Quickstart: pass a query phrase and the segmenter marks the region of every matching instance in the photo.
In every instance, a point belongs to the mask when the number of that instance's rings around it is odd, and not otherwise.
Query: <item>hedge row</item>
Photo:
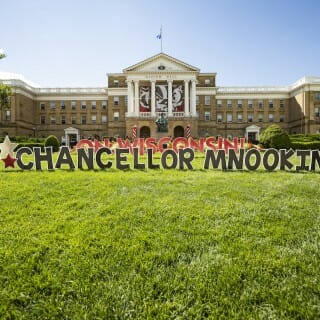
[[[316,150],[316,149],[320,150],[320,141],[305,142],[303,141],[291,141],[291,148],[297,150]]]
[[[320,134],[294,134],[289,136],[291,141],[304,142],[320,141]]]
[[[11,142],[20,143],[24,143],[28,142],[33,143],[41,143],[45,141],[45,138],[30,137],[22,136],[10,136],[10,140]],[[4,138],[5,137],[0,137],[0,142],[3,142]]]
[[[19,143],[16,150],[19,148],[24,147],[28,147],[32,149],[32,148],[36,147],[40,147],[43,152],[44,148],[44,143],[27,142],[26,142],[21,142],[23,143]]]

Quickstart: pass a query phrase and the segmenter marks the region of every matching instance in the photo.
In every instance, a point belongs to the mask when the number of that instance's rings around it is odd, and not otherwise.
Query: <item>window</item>
[[[40,118],[40,124],[45,124],[45,115],[41,115]]]
[[[242,122],[243,120],[243,114],[242,113],[238,113],[237,116],[237,120],[238,122]]]
[[[61,117],[61,124],[66,124],[66,120],[64,115],[62,116]]]
[[[319,118],[320,116],[320,108],[319,107],[315,107],[315,116]]]
[[[11,110],[5,110],[5,121],[10,121],[11,117]]]
[[[199,105],[200,100],[199,96],[196,96],[196,105]]]
[[[76,109],[76,101],[71,101],[71,109],[74,110]]]
[[[232,114],[231,113],[227,113],[227,122],[232,122]]]
[[[81,103],[81,107],[82,109],[86,109],[86,101],[82,101]]]
[[[114,87],[119,87],[119,80],[114,80]]]
[[[264,114],[260,113],[258,115],[258,122],[263,122],[263,115]]]
[[[50,124],[55,124],[56,122],[56,120],[55,116],[50,116]]]
[[[73,115],[71,117],[71,124],[76,124],[76,117],[77,116]]]
[[[125,106],[129,105],[128,104],[128,96],[125,96]]]
[[[258,102],[258,106],[261,110],[262,109],[264,105],[263,100],[259,100]]]
[[[285,120],[285,116],[282,114],[281,113],[279,120],[280,122],[284,122]]]
[[[205,105],[210,105],[211,100],[210,97],[211,96],[205,96]]]
[[[60,106],[61,106],[61,110],[63,110],[67,107],[66,106],[64,101],[61,101]]]
[[[238,108],[242,108],[242,100],[238,100],[238,104],[237,102],[238,105]]]
[[[205,79],[205,86],[210,86],[210,79]]]
[[[114,117],[114,121],[119,121],[119,112],[114,112],[113,117]]]
[[[274,122],[274,114],[273,113],[269,113],[269,122]]]
[[[220,99],[218,100],[217,101],[217,105],[218,107],[222,107],[222,100]]]
[[[284,108],[285,104],[284,100],[280,100],[280,107],[283,108]]]
[[[269,101],[269,108],[273,108],[273,101],[271,98]]]
[[[107,106],[107,101],[102,101],[102,109],[106,110]]]
[[[86,116],[82,116],[81,118],[81,122],[82,124],[86,124]]]
[[[253,114],[252,113],[248,113],[248,122],[253,122]]]
[[[227,100],[227,106],[228,108],[232,108],[232,100]]]
[[[97,119],[96,115],[91,115],[91,123],[94,124],[96,123],[96,119]]]
[[[222,113],[218,113],[217,116],[217,122],[220,123],[222,122],[223,118]]]
[[[114,106],[118,106],[119,104],[119,97],[118,96],[114,96]]]
[[[315,100],[320,101],[320,92],[315,92]]]
[[[210,112],[206,111],[205,114],[205,121],[210,121]]]
[[[43,111],[45,110],[45,104],[46,103],[42,102],[40,104],[40,110]]]
[[[106,124],[107,122],[107,116],[106,115],[102,115],[102,124]]]
[[[56,103],[54,102],[50,102],[50,109],[55,109],[56,107]]]
[[[91,109],[96,109],[96,101],[91,101]]]
[[[253,100],[248,100],[248,108],[252,109],[253,107]]]

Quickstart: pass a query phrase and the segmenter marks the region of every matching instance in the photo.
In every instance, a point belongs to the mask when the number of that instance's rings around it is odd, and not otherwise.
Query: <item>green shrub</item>
[[[291,141],[291,147],[296,150],[320,150],[320,141],[306,141],[308,142],[302,141]]]
[[[44,144],[45,147],[52,147],[52,148],[54,152],[60,151],[59,150],[60,145],[58,140],[56,136],[52,135],[51,135],[47,137]]]
[[[259,143],[260,143],[266,148],[284,149],[288,149],[291,147],[291,143],[288,134],[277,125],[273,124],[263,131],[261,135],[260,136]]]

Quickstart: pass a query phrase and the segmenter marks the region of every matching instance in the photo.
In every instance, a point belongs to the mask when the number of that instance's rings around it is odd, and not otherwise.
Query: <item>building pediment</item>
[[[253,125],[249,125],[251,126],[246,127],[246,131],[260,131],[261,128],[259,126]]]
[[[67,134],[77,134],[79,131],[79,129],[73,127],[69,127],[64,129],[66,135]]]
[[[123,70],[124,73],[142,73],[149,72],[147,73],[154,72],[199,72],[199,69],[184,62],[163,53],[161,53],[140,62]]]

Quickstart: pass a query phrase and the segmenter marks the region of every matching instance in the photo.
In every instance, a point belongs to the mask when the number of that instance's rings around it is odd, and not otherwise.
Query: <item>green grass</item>
[[[59,170],[47,172],[3,170],[1,166],[0,175],[0,319],[273,319],[320,319],[320,241],[319,201],[320,197],[320,173],[264,172],[226,172],[210,170],[181,171],[177,170],[121,171],[116,170],[104,171]]]

